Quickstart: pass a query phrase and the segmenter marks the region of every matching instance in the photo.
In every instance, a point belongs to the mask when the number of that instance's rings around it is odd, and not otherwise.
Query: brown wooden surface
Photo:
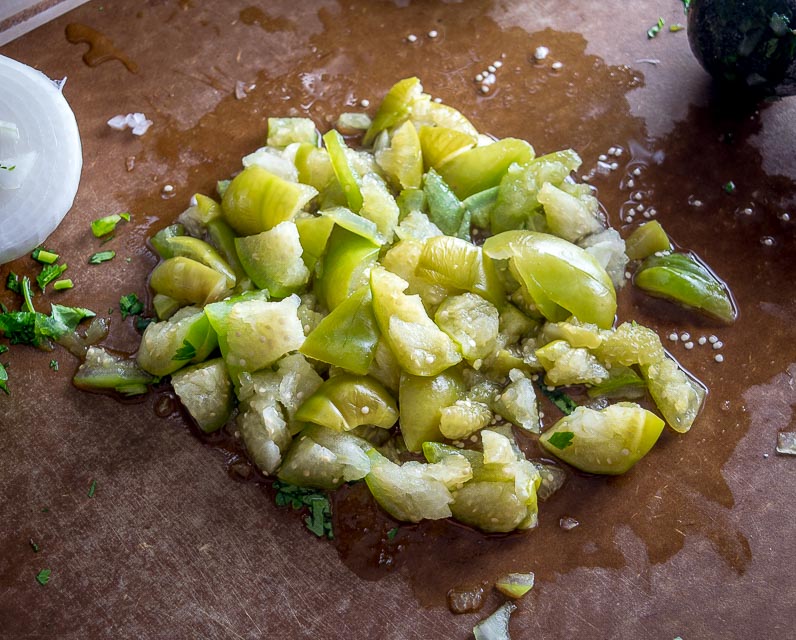
[[[308,114],[323,128],[367,98],[371,113],[388,87],[403,76],[419,75],[427,91],[463,111],[483,132],[527,138],[540,153],[571,146],[582,154],[586,174],[611,145],[624,147],[617,171],[593,180],[614,223],[637,189],[679,245],[697,252],[730,284],[742,313],[733,329],[717,327],[625,290],[622,316],[639,318],[667,335],[674,330],[721,337],[725,362],[717,364],[712,349],[665,342],[675,356],[711,387],[706,408],[690,434],[666,433],[652,453],[623,478],[593,479],[572,475],[564,489],[540,508],[540,528],[521,535],[489,539],[445,522],[403,528],[390,546],[378,540],[391,523],[360,508],[361,490],[348,491],[336,502],[337,543],[316,540],[295,514],[278,509],[260,485],[233,481],[222,452],[197,440],[178,415],[156,417],[153,394],[134,404],[76,391],[69,382],[78,362],[61,349],[52,354],[14,347],[7,355],[12,395],[0,401],[0,638],[467,638],[474,622],[502,601],[490,590],[482,613],[454,616],[444,605],[448,588],[488,581],[507,570],[536,571],[537,583],[511,619],[514,638],[794,638],[796,460],[773,453],[777,431],[794,428],[796,345],[794,289],[794,223],[779,218],[786,211],[796,220],[796,99],[743,111],[734,99],[716,97],[688,49],[685,32],[645,36],[660,14],[670,23],[685,22],[680,2],[468,2],[459,3],[311,2],[212,3],[194,0],[92,2],[4,47],[0,52],[68,81],[65,91],[82,130],[85,164],[75,207],[47,244],[62,253],[76,286],[56,300],[106,313],[124,293],[146,294],[146,276],[155,261],[144,239],[173,220],[194,192],[212,193],[214,181],[239,169],[239,158],[263,142],[268,115]],[[64,29],[72,22],[92,27],[139,67],[135,75],[116,59],[89,68],[81,58],[88,45],[68,43]],[[86,259],[101,246],[88,230],[91,219],[127,209],[135,218],[106,246],[119,254],[112,263],[89,267]],[[142,110],[155,124],[141,139],[105,126],[110,116]],[[107,346],[133,352],[137,334],[115,311]],[[472,77],[497,58],[503,61],[494,93],[483,97]],[[244,101],[233,96],[238,79],[257,86]],[[581,526],[568,533],[557,527],[562,515],[579,519]],[[32,272],[29,259],[0,268],[2,281],[9,270]],[[551,48],[544,65],[530,61],[539,44]],[[34,577],[44,567],[53,569],[49,585],[38,585]],[[630,170],[644,167],[635,189],[626,187]],[[174,198],[160,197],[165,184],[175,185]],[[738,187],[732,196],[721,189],[731,179]],[[47,367],[54,356],[61,363],[58,373]],[[10,305],[15,298],[2,290],[0,300]]]

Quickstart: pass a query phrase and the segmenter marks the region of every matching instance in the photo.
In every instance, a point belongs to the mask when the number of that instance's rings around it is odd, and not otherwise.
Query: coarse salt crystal
[[[549,48],[544,46],[540,46],[536,48],[534,54],[534,58],[538,61],[544,60],[548,56],[549,52]]]

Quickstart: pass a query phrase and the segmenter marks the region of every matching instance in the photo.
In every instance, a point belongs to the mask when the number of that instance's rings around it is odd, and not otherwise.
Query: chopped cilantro
[[[49,581],[51,574],[51,569],[43,569],[36,575],[36,581],[43,586],[47,585]]]
[[[126,213],[112,214],[92,221],[91,228],[93,235],[98,238],[108,234],[114,231],[118,223],[123,220],[128,221],[130,220],[130,214],[125,212]]]
[[[75,308],[53,304],[50,316],[39,312],[31,311],[20,311],[0,314],[0,331],[13,344],[25,344],[38,346],[47,339],[57,339],[74,330],[83,319],[93,317],[95,312],[82,308]]]
[[[34,553],[38,553],[40,550],[40,546],[31,538],[30,540],[29,538],[29,543]]]
[[[116,256],[116,252],[112,250],[109,250],[100,252],[94,254],[89,258],[88,263],[94,265],[101,263],[112,260]]]
[[[16,165],[9,166],[7,165],[0,164],[0,170],[4,170],[11,171],[15,170],[16,166]]]
[[[96,479],[93,479],[91,483],[87,494],[89,498],[93,498],[96,490],[97,483]]]
[[[46,264],[52,264],[58,260],[60,256],[57,254],[46,249],[42,247],[38,247],[32,252],[31,257],[35,260],[41,263]]]
[[[277,492],[274,500],[278,506],[290,506],[294,509],[308,508],[310,512],[304,519],[306,525],[309,530],[319,537],[333,538],[331,514],[331,507],[328,497],[322,492],[312,489],[300,487],[281,482],[276,480],[273,485]]]
[[[64,279],[62,280],[58,280],[53,283],[54,290],[58,291],[70,289],[74,286],[72,279]]]
[[[690,8],[691,2],[693,0],[681,0],[684,8],[684,13],[686,13],[687,14]]]
[[[6,395],[10,395],[7,384],[8,379],[8,375],[7,371],[2,363],[0,363],[0,388]]]
[[[565,392],[557,389],[550,390],[546,385],[540,383],[539,387],[544,395],[557,407],[565,414],[568,415],[572,413],[578,406]]]
[[[561,450],[562,450],[571,445],[574,437],[574,432],[556,432],[549,438],[548,442],[552,445]]]
[[[44,292],[47,284],[58,278],[67,268],[67,264],[58,265],[54,264],[48,264],[43,267],[36,279],[40,289]]]
[[[49,362],[49,367],[54,371],[58,371],[59,369],[59,364],[57,360],[53,359]]]
[[[683,25],[678,23],[677,24],[673,24],[669,26],[669,31],[673,33],[681,31],[687,28]]]
[[[8,351],[8,347],[5,345],[0,345],[0,354],[4,353]]]
[[[27,312],[35,313],[35,309],[32,302],[32,293],[30,280],[27,276],[23,276],[21,286],[24,303],[25,308]]]
[[[387,532],[387,537],[389,541],[392,541],[396,536],[399,530],[399,528],[398,527],[394,527]]]
[[[190,360],[196,357],[196,349],[188,340],[184,340],[182,345],[177,351],[171,360],[183,361],[184,360]]]
[[[731,194],[735,192],[737,188],[735,184],[731,179],[730,181],[723,185],[723,189],[726,193]]]
[[[21,295],[21,285],[19,277],[15,272],[9,272],[6,281],[6,288],[13,292]]]
[[[139,332],[143,332],[150,323],[154,322],[154,318],[146,316],[137,316],[134,322],[134,326]]]
[[[659,17],[655,25],[654,25],[647,30],[647,35],[648,39],[655,38],[659,33],[663,27],[665,23],[663,17]]]
[[[123,320],[132,315],[139,315],[144,309],[143,303],[140,301],[135,293],[131,293],[121,297],[120,299],[119,308],[121,312]]]

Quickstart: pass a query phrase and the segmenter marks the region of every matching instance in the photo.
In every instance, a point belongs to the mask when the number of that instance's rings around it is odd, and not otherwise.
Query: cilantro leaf
[[[44,292],[47,284],[58,278],[67,268],[66,264],[59,265],[53,264],[47,264],[42,269],[36,279],[40,289]]]
[[[139,315],[144,309],[143,303],[140,301],[135,293],[131,293],[121,297],[120,299],[119,306],[123,320],[132,315]]]
[[[116,256],[116,252],[112,250],[109,250],[96,253],[89,257],[88,263],[93,265],[98,264],[111,260]]]
[[[545,384],[540,384],[539,387],[544,395],[558,408],[565,414],[568,415],[572,413],[578,406],[565,392],[557,389],[549,389]]]
[[[552,445],[561,450],[563,450],[567,447],[571,445],[575,434],[572,432],[556,432],[549,438],[548,442]]]
[[[95,316],[94,312],[87,309],[69,307],[53,304],[51,314],[49,316],[39,312],[21,311],[0,314],[0,331],[13,344],[26,344],[39,347],[43,340],[50,338],[56,340],[75,329],[81,320]]]
[[[36,318],[37,314],[25,311],[0,314],[0,331],[9,340],[11,344],[27,344],[37,346],[41,340],[37,337],[36,326]]]
[[[0,363],[0,388],[6,395],[10,395],[10,393],[7,384],[8,379],[8,375],[7,371],[2,363]]]
[[[45,316],[46,320],[42,320],[39,328],[42,334],[53,339],[57,339],[68,333],[74,331],[83,319],[94,317],[96,314],[92,311],[88,309],[77,307],[71,307],[55,304],[51,304],[51,316]]]
[[[659,33],[663,27],[665,23],[663,17],[659,17],[659,18],[655,25],[654,25],[648,29],[647,34],[648,39],[655,38]]]
[[[290,506],[294,509],[308,508],[310,512],[304,519],[306,525],[309,530],[319,537],[333,538],[331,506],[326,494],[316,490],[292,485],[276,480],[273,485],[277,492],[274,500],[278,506]]]
[[[51,569],[43,569],[36,575],[36,581],[43,586],[47,585],[49,581],[52,572]]]
[[[18,275],[13,272],[9,272],[6,281],[6,288],[11,291],[18,294],[22,293],[20,280]]]
[[[51,359],[49,366],[52,370],[57,372],[59,369],[59,364],[57,360],[53,359]]]
[[[390,542],[391,541],[395,538],[399,530],[399,528],[398,527],[394,527],[387,532],[387,538]]]
[[[193,359],[197,355],[196,349],[188,340],[184,340],[182,345],[177,351],[173,357],[172,360],[180,361]]]
[[[149,324],[153,323],[155,318],[144,316],[139,315],[134,322],[134,326],[139,332],[143,332]]]
[[[96,490],[97,483],[96,479],[93,479],[91,483],[87,494],[89,498],[93,498]]]
[[[128,221],[130,220],[130,214],[125,212],[120,214],[112,214],[95,220],[91,222],[91,229],[94,236],[98,238],[108,234],[114,231],[118,223],[123,220]]]

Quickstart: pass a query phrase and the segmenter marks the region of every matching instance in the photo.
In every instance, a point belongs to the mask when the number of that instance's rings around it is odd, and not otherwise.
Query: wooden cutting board
[[[582,176],[607,163],[591,179],[613,223],[626,235],[644,216],[625,224],[631,207],[652,210],[678,244],[705,259],[732,288],[742,314],[734,328],[719,327],[627,290],[621,293],[622,312],[668,335],[718,336],[724,347],[664,341],[674,356],[711,387],[706,407],[690,434],[666,432],[654,451],[623,478],[590,478],[571,474],[565,487],[541,507],[538,530],[490,538],[446,522],[402,527],[392,541],[384,535],[394,524],[373,510],[359,487],[343,492],[335,502],[335,541],[318,540],[259,483],[237,481],[229,454],[192,433],[179,413],[163,407],[162,392],[129,403],[76,391],[69,381],[79,363],[68,354],[14,347],[6,354],[12,395],[0,399],[0,637],[15,638],[467,638],[474,623],[503,601],[489,587],[481,613],[454,616],[444,604],[448,589],[493,582],[504,571],[535,571],[536,587],[520,602],[511,624],[513,638],[786,638],[796,625],[793,518],[796,460],[773,452],[778,430],[793,430],[796,339],[793,279],[796,208],[796,101],[788,99],[749,110],[716,95],[689,52],[685,31],[645,35],[661,15],[668,24],[685,21],[680,3],[477,0],[465,2],[203,2],[196,0],[90,2],[0,48],[6,54],[61,79],[82,133],[85,164],[75,207],[47,244],[62,254],[76,287],[57,296],[59,303],[89,307],[112,319],[107,347],[131,354],[139,337],[131,321],[119,318],[118,297],[133,292],[146,299],[146,276],[155,263],[145,238],[174,220],[194,192],[212,193],[215,182],[240,168],[240,157],[262,144],[270,115],[309,115],[325,130],[341,111],[373,110],[395,80],[417,74],[429,93],[460,109],[483,132],[528,139],[540,154],[571,146],[583,156]],[[101,244],[89,233],[90,220],[122,210],[134,215],[109,244],[118,258],[101,266],[86,264]],[[104,124],[114,115],[138,111],[155,122],[141,139]],[[67,41],[69,24],[103,49],[83,62],[89,44]],[[502,62],[486,94],[473,78],[496,60]],[[22,259],[0,270],[34,273],[32,261]],[[242,100],[234,96],[238,81],[255,86]],[[580,522],[571,532],[559,528],[564,516]],[[46,587],[35,580],[44,567],[53,571]],[[14,295],[0,290],[0,302],[17,305]],[[540,45],[550,50],[543,62],[532,57]],[[35,298],[39,309],[56,297]]]

